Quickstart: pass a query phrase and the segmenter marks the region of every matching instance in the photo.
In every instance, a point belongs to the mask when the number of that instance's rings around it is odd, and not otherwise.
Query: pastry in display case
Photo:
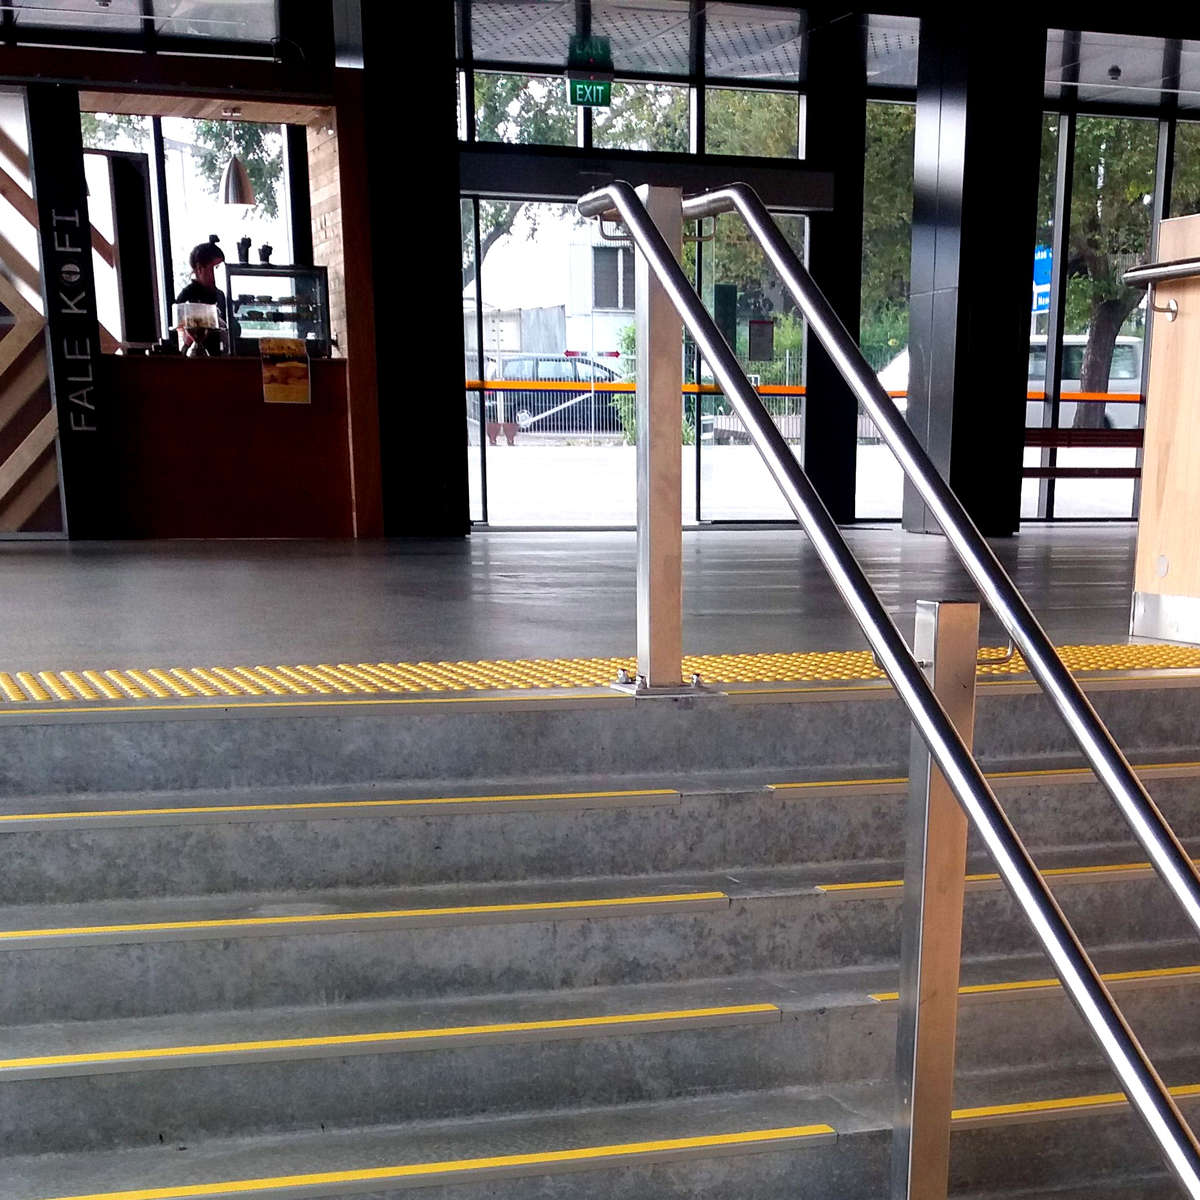
[[[325,267],[267,265],[227,263],[228,299],[234,326],[235,354],[257,354],[259,341],[264,338],[297,338],[308,343],[310,355],[323,358],[331,353],[327,272]]]

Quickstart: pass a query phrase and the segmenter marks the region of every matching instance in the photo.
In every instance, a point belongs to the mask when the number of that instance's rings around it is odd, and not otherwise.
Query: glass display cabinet
[[[297,338],[309,342],[309,353],[315,357],[327,357],[331,351],[327,272],[326,267],[235,263],[226,261],[228,310],[236,324],[233,339],[233,354],[254,354],[258,352],[257,342],[264,337]]]

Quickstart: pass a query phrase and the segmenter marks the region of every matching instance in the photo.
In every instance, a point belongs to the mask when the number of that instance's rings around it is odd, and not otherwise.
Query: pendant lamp
[[[255,204],[255,196],[247,170],[238,157],[233,156],[225,168],[221,179],[219,192],[223,203],[229,205],[251,206]]]

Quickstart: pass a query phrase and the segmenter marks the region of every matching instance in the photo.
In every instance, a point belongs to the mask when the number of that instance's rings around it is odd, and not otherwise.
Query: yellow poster
[[[300,339],[278,338],[264,338],[259,341],[262,364],[264,402],[268,403],[291,404],[311,404],[308,351],[306,342]]]

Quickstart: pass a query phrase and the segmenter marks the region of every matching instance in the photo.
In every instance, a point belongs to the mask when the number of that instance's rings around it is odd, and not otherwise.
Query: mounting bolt
[[[698,689],[702,683],[701,677],[699,673],[692,673],[690,680],[691,686]]]
[[[648,687],[647,677],[644,675],[637,675],[637,687],[643,690]]]
[[[627,685],[631,683],[632,679],[627,669],[625,668],[619,668],[617,675],[617,683],[623,685]]]

